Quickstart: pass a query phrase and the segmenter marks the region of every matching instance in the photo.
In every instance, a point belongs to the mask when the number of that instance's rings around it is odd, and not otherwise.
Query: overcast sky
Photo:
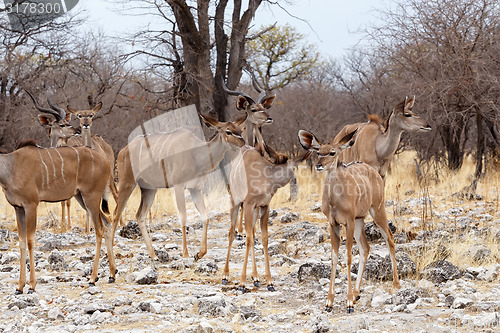
[[[355,32],[361,27],[365,26],[375,19],[374,8],[382,8],[391,0],[295,0],[295,5],[283,5],[286,11],[275,6],[261,5],[258,11],[253,26],[258,27],[276,22],[280,25],[288,23],[296,28],[307,37],[309,41],[317,45],[320,52],[326,58],[331,57],[338,58],[345,54],[347,49],[353,46],[362,37]],[[143,16],[126,16],[118,14],[113,3],[101,0],[81,0],[78,7],[86,9],[89,20],[87,24],[101,27],[112,36],[125,32],[132,32],[148,23],[148,18]]]

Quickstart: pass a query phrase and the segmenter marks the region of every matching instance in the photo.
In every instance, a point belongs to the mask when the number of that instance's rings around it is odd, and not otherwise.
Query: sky
[[[317,45],[319,51],[326,58],[339,58],[346,54],[346,50],[352,47],[360,40],[361,36],[357,31],[375,20],[374,8],[383,8],[391,0],[295,0],[293,6],[280,1],[285,10],[275,6],[261,5],[257,11],[256,18],[253,23],[254,27],[271,24],[275,22],[279,25],[289,24],[305,35],[308,42]],[[120,14],[113,2],[100,0],[81,0],[77,8],[85,8],[88,19],[87,26],[99,27],[111,35],[117,35],[127,32],[131,32],[147,24],[150,18],[143,16],[132,16]]]

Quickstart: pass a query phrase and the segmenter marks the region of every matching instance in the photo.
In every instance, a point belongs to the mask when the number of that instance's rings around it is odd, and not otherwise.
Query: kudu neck
[[[389,120],[385,133],[384,133],[377,138],[376,144],[376,148],[378,157],[382,160],[387,158],[394,154],[397,149],[398,148],[403,130],[398,124],[393,114]]]
[[[230,150],[229,149],[222,139],[220,133],[218,133],[208,142],[206,144],[209,150],[210,157],[210,161],[206,161],[208,162],[203,164],[209,166],[213,169],[217,167],[222,160],[226,151]]]
[[[13,158],[13,154],[11,153],[9,154],[0,154],[0,185],[5,186],[10,178],[12,172]]]
[[[94,148],[92,143],[91,136],[90,127],[86,128],[82,128],[81,132],[82,140],[82,145]]]

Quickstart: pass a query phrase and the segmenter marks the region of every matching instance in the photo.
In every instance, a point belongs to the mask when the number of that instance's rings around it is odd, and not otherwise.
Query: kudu
[[[326,170],[322,202],[322,211],[328,219],[331,239],[331,260],[332,264],[330,284],[326,306],[326,311],[331,311],[333,305],[336,270],[339,256],[340,234],[340,227],[344,226],[346,230],[347,276],[348,280],[347,299],[347,312],[352,314],[354,302],[358,299],[363,275],[370,248],[366,238],[364,226],[364,218],[370,212],[374,219],[375,224],[379,227],[382,235],[388,245],[392,261],[393,277],[393,285],[395,289],[399,288],[399,281],[395,256],[394,238],[388,226],[385,208],[384,191],[384,181],[374,168],[363,162],[354,162],[347,164],[339,161],[339,154],[345,149],[355,144],[352,139],[356,131],[347,134],[335,144],[321,144],[314,134],[301,130],[299,134],[301,145],[306,149],[318,152],[319,160],[315,168],[319,171]],[[351,280],[351,270],[353,237],[356,241],[359,249],[359,267],[355,286],[353,292]]]
[[[297,159],[284,161],[280,164],[271,163],[255,148],[244,146],[231,164],[230,182],[231,194],[231,208],[230,212],[231,224],[228,236],[229,242],[227,255],[223,275],[222,284],[227,284],[229,277],[229,263],[231,247],[235,237],[235,227],[240,207],[244,216],[246,237],[246,248],[243,266],[240,278],[239,290],[245,291],[246,271],[249,253],[252,253],[252,279],[255,287],[259,287],[260,283],[258,277],[254,246],[255,238],[256,220],[260,217],[260,223],[265,262],[265,277],[268,291],[275,291],[272,281],[270,269],[268,247],[268,233],[269,205],[272,198],[278,189],[286,185],[294,175],[294,170],[298,164],[309,156],[309,152]]]
[[[385,126],[382,126],[380,118],[375,115],[369,115],[369,122],[346,125],[335,137],[333,142],[336,143],[347,134],[352,132],[357,129],[356,139],[353,146],[344,150],[340,155],[339,160],[347,163],[357,161],[362,161],[368,164],[377,170],[384,180],[389,166],[399,145],[402,133],[405,131],[412,132],[426,132],[432,129],[430,125],[422,118],[412,112],[415,100],[415,96],[409,99],[407,98],[395,106],[385,122]]]
[[[236,150],[245,144],[237,125],[230,122],[221,122],[200,114],[201,118],[206,125],[217,130],[217,134],[208,142],[201,140],[190,131],[186,129],[180,129],[166,133],[155,133],[136,137],[119,152],[117,160],[119,195],[116,209],[114,213],[114,231],[126,204],[135,186],[139,185],[141,192],[141,202],[136,217],[150,257],[157,260],[144,219],[151,207],[156,193],[159,188],[173,188],[182,229],[182,252],[184,257],[188,257],[186,234],[186,227],[187,219],[184,193],[185,189],[189,190],[193,201],[203,220],[203,234],[199,251],[195,256],[196,260],[203,257],[207,251],[208,218],[202,193],[201,191],[208,173],[212,172],[219,164],[228,150]]]
[[[239,91],[235,91],[228,89],[223,79],[222,86],[225,92],[230,95],[237,96],[236,107],[239,111],[245,111],[246,115],[245,121],[240,126],[247,145],[257,148],[263,156],[271,162],[279,162],[279,156],[270,148],[265,143],[262,134],[262,126],[270,124],[274,121],[269,115],[266,110],[270,108],[275,99],[275,95],[267,96],[265,91],[261,89],[252,73],[247,71],[252,79],[252,84],[254,88],[259,94],[257,102],[246,93]],[[243,229],[243,214],[241,214],[237,224],[236,233],[237,239],[242,239]]]
[[[93,116],[100,110],[102,104],[100,103],[91,110],[83,110],[79,111],[69,108],[69,113],[62,108],[55,106],[47,95],[47,101],[51,109],[42,108],[37,102],[33,95],[27,91],[35,106],[42,113],[38,116],[40,124],[46,129],[50,139],[51,147],[62,146],[78,146],[85,145],[93,148],[100,152],[105,154],[109,161],[112,170],[114,169],[114,161],[115,163],[114,153],[110,145],[105,142],[101,137],[89,134]],[[111,172],[109,182],[103,202],[103,206],[104,212],[109,213],[107,201],[107,194],[110,190],[116,202],[117,198],[117,192],[113,177],[112,171]],[[61,223],[66,226],[65,219],[65,209],[67,209],[67,228],[71,229],[71,216],[70,212],[71,200],[61,201],[62,211]],[[81,132],[81,136],[68,122],[72,113],[76,115],[80,122]],[[87,214],[85,232],[88,234],[90,230],[89,216]]]
[[[90,281],[90,285],[96,284],[100,251],[103,235],[105,239],[110,269],[110,283],[115,281],[116,268],[112,245],[111,232],[111,227],[100,209],[100,204],[107,182],[107,178],[110,168],[107,158],[101,154],[87,147],[71,147],[41,148],[30,142],[11,153],[0,155],[0,184],[4,190],[7,201],[14,207],[16,214],[20,253],[20,275],[16,294],[22,294],[26,281],[26,244],[28,248],[30,264],[29,293],[34,292],[36,286],[34,252],[34,242],[37,218],[37,207],[40,202],[55,202],[70,199],[73,195],[90,216],[93,222],[96,236],[96,249]]]

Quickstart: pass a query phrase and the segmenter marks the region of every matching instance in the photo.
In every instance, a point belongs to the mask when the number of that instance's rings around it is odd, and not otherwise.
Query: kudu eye
[[[79,114],[76,116],[80,119],[83,117],[81,116],[83,115]]]
[[[233,133],[231,131],[227,130],[226,129],[226,134],[229,135],[233,135]]]
[[[407,117],[412,117],[412,115],[408,113],[405,113],[404,116]]]
[[[333,156],[337,153],[333,151],[333,152],[328,153],[330,154],[328,155]]]

